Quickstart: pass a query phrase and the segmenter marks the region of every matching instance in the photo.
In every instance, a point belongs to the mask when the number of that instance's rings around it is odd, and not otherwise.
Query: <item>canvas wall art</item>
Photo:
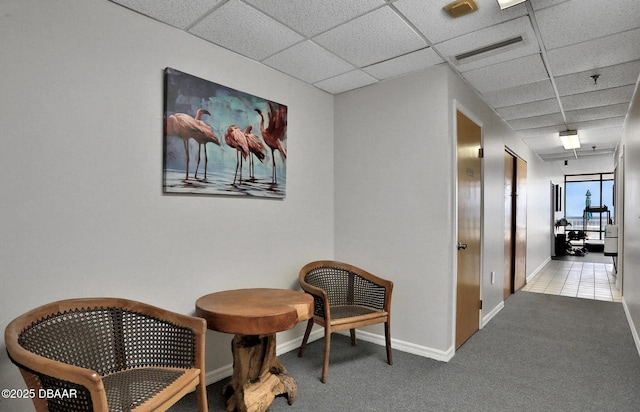
[[[251,196],[277,198],[284,198],[286,194],[287,122],[287,106],[184,73],[168,67],[165,71],[165,86],[163,191],[169,193]]]

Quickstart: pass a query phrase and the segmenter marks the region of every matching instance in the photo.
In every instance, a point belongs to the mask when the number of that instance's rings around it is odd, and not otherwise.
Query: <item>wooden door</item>
[[[513,291],[514,257],[514,197],[515,183],[514,156],[505,150],[504,157],[504,200],[505,218],[504,222],[505,226],[504,231],[504,264],[503,287],[503,298],[506,299]]]
[[[526,237],[527,233],[526,220],[526,190],[527,168],[526,162],[505,150],[504,160],[505,170],[505,216],[504,277],[503,298],[507,297],[524,286],[526,282]]]
[[[527,173],[527,165],[525,161],[516,157],[516,185],[515,218],[514,273],[513,288],[515,292],[526,284],[526,257],[527,235],[527,193],[526,189]]]
[[[481,147],[481,128],[471,120],[458,111],[457,116],[457,156],[458,170],[457,193],[458,197],[457,206],[458,245],[457,262],[456,343],[456,349],[460,346],[479,329],[481,303],[480,298],[481,214],[481,190],[482,164],[479,152]]]

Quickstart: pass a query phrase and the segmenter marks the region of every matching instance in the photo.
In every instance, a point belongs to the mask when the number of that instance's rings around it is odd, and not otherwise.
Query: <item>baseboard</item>
[[[636,329],[636,328],[625,300],[623,296],[622,303],[631,331],[637,350],[640,356],[640,338]]]
[[[454,348],[452,348],[447,351],[443,351],[399,340],[392,338],[391,342],[392,350],[396,350],[440,361],[447,362],[454,356],[455,352]],[[358,339],[382,346],[387,346],[383,335],[374,334],[366,331],[357,330],[357,337]],[[343,331],[338,333],[349,336],[349,331]]]
[[[440,361],[447,362],[454,356],[456,350],[452,347],[447,351],[443,351],[392,338],[391,341],[392,350],[396,350]],[[357,330],[357,339],[361,340],[381,346],[386,346],[384,335],[377,334],[362,330]],[[321,327],[311,332],[309,342],[315,341],[324,337],[324,331]],[[302,339],[301,337],[292,341],[295,342],[293,345],[283,344],[282,349],[292,346],[295,350],[300,346]],[[350,332],[347,330],[336,333],[346,336],[350,336]],[[282,353],[288,352],[284,350]]]
[[[481,328],[482,328],[490,322],[504,307],[504,301],[502,301],[497,305],[485,316],[484,317],[483,315]]]
[[[529,275],[526,277],[526,281],[528,282],[537,276],[542,269],[552,260],[551,256],[549,256]]]
[[[209,385],[227,378],[233,375],[233,365],[229,364],[224,366],[206,373],[205,378],[206,385]]]
[[[452,359],[456,351],[453,347],[446,351],[442,351],[392,338],[392,349],[440,361],[447,362]],[[207,385],[211,384],[230,377],[233,373],[233,365],[229,364],[208,372],[207,371],[205,379]],[[384,336],[365,331],[357,330],[357,338],[361,340],[382,346],[386,345]],[[283,354],[299,348],[302,341],[302,335],[301,337],[276,345],[276,354],[279,356]],[[311,332],[308,341],[309,343],[324,337],[324,329],[318,328]],[[336,332],[349,336],[349,331]]]
[[[287,353],[293,350],[298,350],[302,342],[303,336],[288,341],[281,344],[277,344],[276,349],[276,355],[279,356],[282,354]],[[321,328],[317,328],[311,332],[309,336],[308,343],[312,342],[321,338],[324,336],[324,330]]]

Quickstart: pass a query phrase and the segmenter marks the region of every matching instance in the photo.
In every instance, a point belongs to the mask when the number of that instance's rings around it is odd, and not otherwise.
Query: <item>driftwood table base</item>
[[[235,335],[232,342],[233,364],[233,375],[231,381],[224,387],[223,394],[227,402],[227,411],[252,412],[265,412],[277,395],[286,395],[290,405],[294,402],[297,394],[297,383],[276,357],[276,333],[294,328],[298,322],[310,319],[313,315],[313,297],[306,293],[283,289],[254,288],[223,291],[202,296],[196,302],[196,315],[205,318],[209,329]]]
[[[277,358],[275,353],[276,339],[275,334],[269,335],[235,335],[232,342],[233,364],[234,370],[232,380],[223,388],[223,394],[227,402],[227,411],[265,412],[277,395],[287,395],[289,406],[294,402],[297,392],[297,383]]]

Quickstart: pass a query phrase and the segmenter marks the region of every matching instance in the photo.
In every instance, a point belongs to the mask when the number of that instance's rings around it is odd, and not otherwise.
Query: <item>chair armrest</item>
[[[388,290],[392,290],[393,286],[393,282],[375,275],[365,270],[355,266],[344,263],[341,263],[340,266],[341,267],[356,274],[365,279],[379,286],[381,286]]]
[[[97,390],[104,390],[101,377],[98,373],[92,370],[68,364],[47,358],[33,353],[23,348],[18,342],[18,336],[24,327],[21,316],[13,321],[6,327],[4,336],[7,353],[12,361],[22,367],[56,378]]]
[[[300,285],[303,290],[313,296],[314,300],[314,315],[320,317],[324,319],[330,319],[330,306],[328,296],[326,292],[322,289],[312,285],[304,281],[304,276],[301,276],[299,280]]]
[[[106,393],[101,376],[95,371],[54,360],[35,354],[26,350],[13,341],[6,340],[7,352],[11,361],[18,366],[25,377],[25,382],[35,383],[27,386],[36,391],[35,397],[39,398],[41,395],[39,390],[44,388],[40,385],[35,384],[40,382],[40,378],[27,380],[26,376],[31,376],[36,377],[35,373],[47,376],[57,380],[71,383],[85,388],[91,398],[95,412],[108,412],[101,405],[107,405]],[[5,340],[12,331],[7,330],[5,333]],[[60,386],[61,389],[65,387]]]
[[[383,309],[389,313],[391,305],[391,299],[393,287],[393,282],[375,275],[365,270],[355,266],[349,264],[343,263],[339,263],[340,267],[354,273],[362,278],[367,280],[376,285],[385,289]]]
[[[389,280],[384,279],[364,271],[360,270],[359,275],[377,285],[385,289],[384,304],[384,310],[388,312],[390,311],[391,304],[391,300],[393,288],[393,282]]]
[[[202,318],[178,314],[184,320],[184,326],[191,328],[194,332],[195,336],[195,367],[199,369],[204,376],[205,370],[205,343],[207,327],[207,323],[205,319]]]

